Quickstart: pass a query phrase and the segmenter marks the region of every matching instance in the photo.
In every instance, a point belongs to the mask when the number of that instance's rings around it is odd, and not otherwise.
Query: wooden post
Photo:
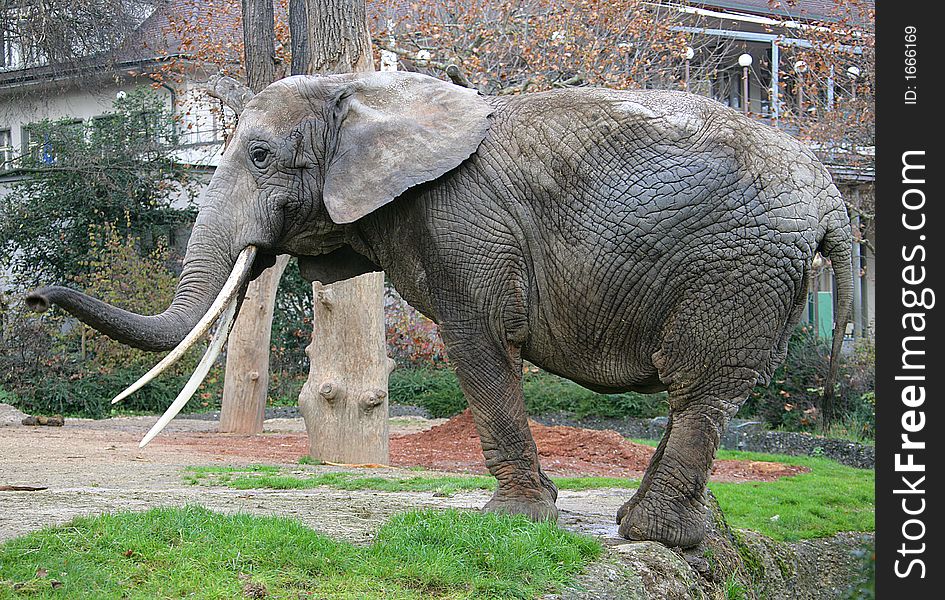
[[[854,338],[862,337],[863,333],[861,327],[862,323],[861,282],[861,258],[859,234],[859,228],[860,217],[857,215],[853,217],[853,228],[857,230],[857,234],[852,243],[853,290],[853,296],[852,300],[853,308],[853,313],[852,317]]]
[[[373,273],[327,286],[314,282],[314,321],[312,342],[306,350],[311,362],[310,375],[298,399],[310,441],[310,455],[316,459],[347,463],[388,463],[388,376],[393,362],[387,357],[383,308],[383,273]],[[293,74],[314,74],[374,70],[370,38],[366,23],[364,0],[291,0],[289,9],[293,57],[292,64]]]
[[[262,433],[268,393],[269,371],[269,354],[272,318],[279,281],[288,261],[288,256],[279,256],[276,263],[248,285],[246,296],[229,337],[219,431],[231,433]],[[244,51],[244,62],[247,75],[247,84],[253,92],[259,92],[275,80],[274,46],[275,42],[273,5],[271,0],[242,0]]]

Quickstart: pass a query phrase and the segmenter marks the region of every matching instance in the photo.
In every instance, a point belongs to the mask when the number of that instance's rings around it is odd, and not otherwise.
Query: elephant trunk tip
[[[25,301],[28,308],[35,312],[40,313],[47,311],[50,307],[51,302],[47,294],[47,288],[42,288],[29,293],[26,297]]]

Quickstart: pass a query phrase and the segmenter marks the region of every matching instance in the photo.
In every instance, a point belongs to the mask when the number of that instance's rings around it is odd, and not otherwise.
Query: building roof
[[[239,35],[239,0],[153,0],[154,10],[123,41],[110,57],[103,53],[86,57],[69,65],[42,65],[0,71],[0,90],[14,88],[21,85],[49,83],[55,80],[70,79],[112,72],[116,67],[118,71],[135,69],[179,53],[183,42],[177,37],[171,24],[175,17],[179,20],[185,17],[192,22],[206,21],[213,16],[215,26],[212,34],[219,34],[221,41],[226,41],[231,35]],[[224,11],[221,6],[235,6],[236,11]]]
[[[837,6],[837,0],[716,0],[708,2],[693,2],[693,4],[706,8],[728,11],[742,12],[757,15],[768,16],[787,17],[798,20],[836,20]],[[868,4],[874,4],[874,0],[868,0]]]
[[[172,19],[194,22],[206,22],[212,19],[214,28],[210,35],[218,35],[222,42],[234,35],[240,36],[240,0],[158,0],[158,7],[151,16],[143,22],[134,35],[130,37],[123,50],[123,58],[130,57],[140,58],[140,54],[147,54],[151,57],[179,53],[183,41],[173,32]],[[231,10],[223,10],[224,5]]]

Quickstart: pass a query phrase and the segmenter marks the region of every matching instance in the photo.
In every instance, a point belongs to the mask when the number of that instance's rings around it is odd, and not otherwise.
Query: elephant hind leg
[[[742,289],[730,279],[732,272],[714,273],[692,291],[667,325],[661,349],[653,355],[653,361],[669,391],[670,422],[658,449],[647,469],[640,490],[618,513],[620,534],[626,538],[658,541],[673,547],[691,547],[699,544],[704,537],[706,512],[704,495],[710,469],[724,429],[757,382],[767,370],[793,306],[780,288],[761,282]],[[742,298],[751,298],[751,304],[743,304]],[[748,277],[737,277],[734,281],[748,281]]]
[[[728,368],[713,375],[672,385],[669,389],[671,412],[669,425],[636,493],[618,512],[619,534],[628,539],[657,541],[672,547],[690,547],[698,545],[704,537],[706,516],[705,489],[711,467],[720,439],[720,433],[756,381],[758,372],[745,368]]]

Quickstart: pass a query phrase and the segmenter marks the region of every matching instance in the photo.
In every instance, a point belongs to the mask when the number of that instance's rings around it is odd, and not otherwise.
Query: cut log
[[[246,296],[229,337],[219,431],[223,432],[253,434],[262,432],[269,380],[269,352],[273,311],[279,281],[288,261],[289,256],[279,256],[276,263],[248,285]],[[273,82],[276,76],[273,48],[275,43],[273,5],[271,0],[242,0],[244,62],[249,90],[259,92]],[[250,93],[241,90],[240,97],[244,102]],[[218,77],[211,87],[218,88],[221,81]]]
[[[219,428],[220,432],[254,434],[262,432],[268,394],[269,372],[269,354],[271,338],[271,326],[276,293],[282,275],[290,257],[283,255],[278,257],[275,264],[267,269],[249,285],[237,319],[229,336],[223,396]]]
[[[387,357],[382,306],[383,273],[373,273],[327,286],[317,283],[313,284],[314,302],[314,328],[312,342],[306,350],[311,362],[310,374],[300,396],[300,406],[309,438],[311,456],[321,461],[343,463],[388,463],[388,403],[387,380],[393,361]]]

